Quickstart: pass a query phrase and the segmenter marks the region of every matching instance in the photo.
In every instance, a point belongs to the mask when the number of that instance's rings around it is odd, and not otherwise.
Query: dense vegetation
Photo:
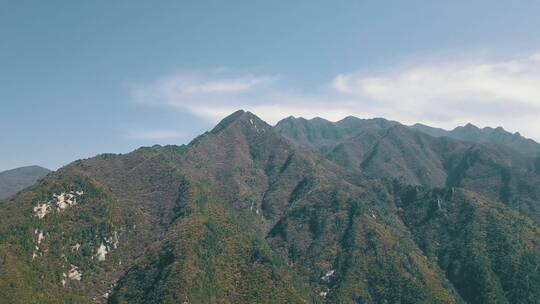
[[[213,129],[184,146],[158,146],[142,148],[125,155],[106,154],[72,163],[1,204],[0,212],[0,298],[10,303],[404,303],[537,303],[540,287],[540,228],[538,222],[539,176],[537,172],[538,160],[511,150],[495,149],[489,145],[459,141],[445,137],[437,138],[385,120],[360,120],[350,117],[338,123],[289,118],[273,128],[248,112],[239,111],[226,118]]]

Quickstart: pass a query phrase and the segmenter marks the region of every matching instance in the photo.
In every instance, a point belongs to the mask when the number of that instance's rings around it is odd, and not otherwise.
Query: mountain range
[[[533,155],[540,153],[540,144],[531,139],[526,138],[517,132],[512,134],[506,131],[501,127],[494,128],[486,127],[481,129],[469,123],[468,125],[457,127],[450,131],[438,128],[435,128],[420,124],[416,124],[410,127],[432,136],[437,137],[445,136],[460,140],[504,146],[518,151],[524,154]]]
[[[289,117],[272,127],[250,112],[237,111],[186,145],[144,147],[127,154],[105,154],[71,163],[0,203],[0,298],[9,303],[536,303],[540,297],[540,154],[535,142],[499,129],[480,129],[470,126],[448,131],[417,125],[409,126],[383,119],[361,119],[349,117],[337,122]]]

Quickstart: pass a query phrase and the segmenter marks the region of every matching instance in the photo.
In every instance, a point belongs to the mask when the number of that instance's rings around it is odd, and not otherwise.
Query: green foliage
[[[446,162],[445,166],[449,173],[448,174],[446,184],[449,187],[459,187],[461,184],[467,173],[467,170],[480,160],[480,155],[478,150],[471,149],[464,154],[461,158],[457,159],[451,158]]]
[[[170,236],[165,243],[157,244],[147,253],[143,262],[134,267],[118,284],[109,302],[114,303],[173,303],[179,301],[195,303],[301,303],[311,298],[301,285],[287,269],[284,263],[279,262],[265,242],[256,236],[256,232],[248,227],[244,219],[235,215],[214,197],[204,191],[198,193],[194,203],[199,206],[196,212],[178,222],[169,232]]]
[[[500,190],[499,199],[503,202],[507,204],[509,203],[511,195],[511,191],[510,184],[512,176],[509,168],[503,167],[501,165],[500,169],[501,181],[502,185]]]
[[[522,265],[540,265],[540,229],[530,219],[520,216],[515,212],[508,210],[500,204],[470,192],[459,190],[451,198],[443,193],[453,191],[449,189],[444,191],[421,191],[413,201],[402,200],[398,203],[404,210],[404,220],[422,249],[427,256],[435,258],[441,268],[463,298],[469,303],[535,303],[537,298],[537,290],[534,286],[540,277],[536,272],[526,274]],[[432,208],[434,200],[441,206],[441,210],[434,214]],[[411,188],[405,188],[404,193],[409,192]]]

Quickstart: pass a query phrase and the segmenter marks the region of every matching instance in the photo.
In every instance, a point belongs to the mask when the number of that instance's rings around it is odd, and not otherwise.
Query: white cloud
[[[142,130],[130,131],[127,137],[131,139],[142,140],[158,140],[176,139],[183,138],[184,134],[174,130],[167,130],[164,129],[160,130]]]
[[[331,120],[337,120],[349,115],[364,117],[383,117],[407,123],[419,122],[441,127],[450,128],[470,122],[482,126],[502,126],[512,131],[519,131],[528,136],[540,139],[540,130],[537,126],[540,116],[540,53],[529,56],[495,62],[447,61],[434,64],[419,64],[395,71],[373,75],[366,75],[359,72],[338,75],[309,94],[281,85],[276,76],[226,75],[221,72],[205,73],[181,73],[164,77],[150,84],[134,86],[131,93],[136,100],[147,103],[174,106],[199,116],[215,121],[240,108],[252,111],[271,123],[290,115],[307,117],[321,116]]]
[[[134,100],[141,103],[176,107],[212,121],[218,121],[229,114],[239,109],[249,110],[257,114],[270,123],[274,123],[286,116],[292,115],[307,117],[322,116],[332,119],[339,119],[350,114],[352,109],[345,106],[346,101],[342,99],[335,101],[325,89],[323,93],[310,95],[279,86],[277,81],[278,77],[272,76],[234,75],[225,77],[221,72],[217,73],[212,72],[204,75],[197,73],[178,73],[161,78],[150,84],[136,85],[131,86],[131,94]],[[355,111],[355,114],[362,116],[374,115],[372,113]],[[334,108],[330,105],[335,102]]]
[[[149,85],[133,85],[131,93],[134,99],[140,102],[154,104],[161,104],[178,107],[200,116],[215,120],[221,118],[225,115],[229,114],[240,106],[246,104],[250,104],[255,98],[254,94],[259,94],[270,86],[274,81],[272,77],[246,75],[235,77],[224,77],[219,73],[212,73],[209,75],[204,75],[180,73],[161,78]]]
[[[497,62],[449,62],[432,65],[422,65],[399,71],[389,75],[365,76],[354,74],[339,75],[332,81],[332,87],[341,94],[354,98],[369,100],[375,104],[379,111],[397,119],[410,123],[418,121],[449,128],[467,122],[483,125],[501,125],[512,130],[519,130],[528,135],[540,138],[540,131],[536,125],[540,117],[540,56],[536,55],[523,58]]]

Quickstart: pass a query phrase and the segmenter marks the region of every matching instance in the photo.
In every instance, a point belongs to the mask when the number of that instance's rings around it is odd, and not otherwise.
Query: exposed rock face
[[[106,259],[107,249],[102,242],[97,250],[97,251],[96,255],[98,259],[98,261],[105,261]]]

